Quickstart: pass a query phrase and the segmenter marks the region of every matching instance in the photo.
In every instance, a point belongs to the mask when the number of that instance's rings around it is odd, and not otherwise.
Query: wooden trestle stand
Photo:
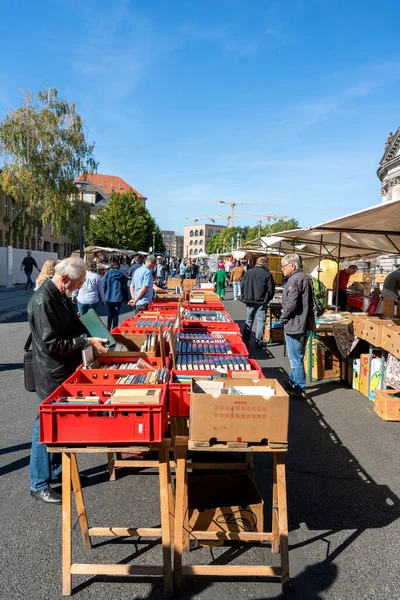
[[[230,447],[224,444],[219,444],[207,447],[199,446],[192,442],[185,436],[176,436],[175,441],[176,471],[175,508],[174,563],[174,589],[175,593],[179,592],[183,575],[222,577],[230,576],[237,577],[279,577],[284,591],[289,581],[288,530],[286,488],[285,459],[287,444],[264,446]],[[217,529],[213,531],[189,531],[187,475],[187,454],[188,450],[211,452],[244,452],[252,454],[256,452],[273,453],[272,519],[272,532],[228,532]],[[188,549],[190,539],[197,540],[214,540],[221,541],[228,540],[244,542],[270,542],[273,554],[280,554],[280,566],[251,565],[247,566],[239,565],[192,565],[182,566],[183,550]]]
[[[104,575],[117,576],[140,575],[160,575],[164,577],[164,591],[165,597],[172,597],[173,593],[171,550],[171,543],[174,527],[174,511],[173,494],[169,461],[169,452],[170,440],[165,440],[160,443],[143,446],[114,447],[108,446],[67,447],[48,446],[48,452],[62,452],[62,595],[67,596],[71,595],[72,585],[72,575]],[[78,468],[76,454],[81,453],[148,452],[157,450],[159,459],[157,465],[159,469],[161,528],[107,527],[89,527]],[[91,550],[91,537],[96,536],[116,538],[134,536],[147,537],[160,537],[163,551],[163,565],[144,565],[73,563],[72,557],[71,489],[73,490],[84,547]]]

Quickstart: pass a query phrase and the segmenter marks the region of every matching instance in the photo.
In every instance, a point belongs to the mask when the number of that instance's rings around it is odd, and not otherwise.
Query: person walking
[[[162,288],[164,287],[167,276],[167,270],[166,265],[165,265],[161,256],[158,256],[156,261],[155,272],[156,280],[158,285]]]
[[[95,271],[96,266],[94,262],[87,262],[86,278],[80,289],[75,291],[72,298],[73,302],[77,303],[78,312],[82,315],[86,314],[90,308],[97,312],[100,302],[104,305],[105,304],[104,297],[104,290],[102,278]]]
[[[218,270],[215,275],[216,292],[218,295],[220,300],[224,300],[225,290],[225,284],[228,278],[228,275],[225,270],[224,265],[220,265],[219,269]]]
[[[51,279],[55,273],[55,267],[59,261],[54,259],[47,259],[44,263],[42,268],[38,276],[35,281],[35,286],[34,291],[37,291],[42,284],[49,278]]]
[[[120,270],[119,263],[118,261],[113,261],[111,269],[107,271],[102,280],[107,308],[107,328],[110,329],[118,326],[119,315],[122,303],[125,302],[128,304],[129,299],[128,295],[127,278]]]
[[[33,370],[38,404],[47,397],[72,374],[82,361],[81,351],[90,345],[98,352],[106,352],[104,345],[105,339],[85,337],[85,329],[77,317],[71,302],[72,293],[82,285],[86,276],[86,267],[83,260],[76,258],[68,258],[56,264],[53,279],[47,278],[32,296],[28,304],[28,318],[32,341]],[[49,486],[51,482],[57,480],[61,472],[61,453],[48,453],[46,445],[39,442],[39,416],[37,413],[33,428],[30,462],[30,490],[33,497],[49,504],[61,504],[61,496]]]
[[[179,270],[180,284],[182,288],[183,286],[183,280],[184,280],[186,276],[187,270],[184,260],[182,260],[180,264]]]
[[[153,272],[156,261],[155,256],[150,254],[146,257],[144,265],[135,271],[131,288],[133,292],[133,299],[128,302],[129,305],[134,307],[136,315],[141,310],[146,310],[153,299],[154,294],[153,283],[154,274]]]
[[[239,262],[238,265],[233,268],[230,273],[230,277],[229,282],[233,287],[234,301],[237,301],[240,297],[241,292],[240,288],[241,282],[244,276],[245,272],[243,267]]]
[[[40,270],[35,260],[32,256],[31,251],[27,251],[27,256],[23,260],[21,265],[20,270],[24,269],[27,279],[25,286],[26,291],[28,287],[33,288],[34,286],[31,277],[32,277],[33,267],[35,267],[40,273]]]
[[[241,301],[246,304],[246,312],[247,314],[243,332],[243,340],[246,344],[250,341],[251,332],[255,318],[257,317],[255,339],[256,337],[256,347],[264,347],[264,331],[265,327],[267,306],[274,296],[275,290],[275,282],[268,268],[268,261],[267,257],[261,257],[257,259],[256,267],[246,272],[241,282]]]
[[[282,271],[287,280],[283,289],[281,322],[284,327],[285,338],[291,369],[288,380],[284,384],[293,398],[307,399],[305,388],[306,384],[306,378],[304,364],[304,355],[310,332],[315,329],[313,286],[311,277],[301,269],[301,257],[294,253],[283,257],[281,261]]]

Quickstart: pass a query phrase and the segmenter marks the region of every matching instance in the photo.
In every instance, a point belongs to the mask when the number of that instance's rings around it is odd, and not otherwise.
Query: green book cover
[[[87,333],[89,337],[96,337],[100,338],[107,339],[107,341],[104,345],[110,348],[116,344],[116,340],[115,339],[108,330],[94,309],[90,309],[86,314],[81,316],[80,320],[86,329]]]

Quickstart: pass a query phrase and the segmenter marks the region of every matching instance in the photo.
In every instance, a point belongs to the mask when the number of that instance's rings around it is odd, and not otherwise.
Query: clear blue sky
[[[258,203],[253,206],[240,206],[240,212],[272,213],[296,217],[304,227],[380,202],[380,185],[375,173],[389,132],[400,126],[400,50],[397,31],[400,14],[400,0],[388,0],[382,4],[373,0],[147,0],[39,0],[9,0],[2,4],[0,26],[0,117],[19,102],[18,87],[34,91],[45,86],[55,86],[63,96],[75,101],[87,125],[89,139],[95,141],[99,172],[121,176],[149,198],[148,206],[162,228],[182,230],[186,216],[215,215],[230,209],[217,204],[217,199]],[[254,224],[255,218],[237,219],[237,224]]]

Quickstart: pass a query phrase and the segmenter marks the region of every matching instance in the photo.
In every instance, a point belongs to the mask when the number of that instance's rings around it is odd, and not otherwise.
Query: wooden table
[[[219,577],[280,577],[282,589],[286,589],[289,579],[288,531],[286,488],[285,455],[287,444],[280,447],[263,446],[233,447],[222,444],[206,447],[197,446],[185,436],[176,436],[175,441],[176,463],[175,518],[174,551],[174,592],[178,593],[181,586],[182,575],[208,576]],[[272,518],[272,532],[227,532],[219,530],[211,531],[189,531],[187,472],[187,449],[206,452],[246,452],[251,456],[255,453],[273,453]],[[215,540],[220,541],[231,540],[243,542],[271,542],[272,553],[280,555],[280,566],[252,565],[191,565],[183,566],[183,550],[188,549],[190,539],[203,540]]]
[[[112,575],[116,576],[139,575],[164,575],[164,593],[166,597],[172,597],[172,573],[171,544],[174,528],[174,506],[169,457],[170,440],[165,440],[160,443],[143,446],[88,446],[84,447],[66,446],[48,446],[48,452],[62,452],[62,595],[67,596],[71,595],[72,585],[72,575],[76,574],[85,575]],[[78,468],[76,454],[81,453],[101,453],[148,452],[157,450],[159,459],[158,464],[159,471],[161,528],[150,528],[118,527],[109,526],[101,527],[89,527]],[[141,565],[72,563],[71,485],[73,490],[84,547],[88,549],[92,547],[91,536],[112,537],[110,538],[135,536],[146,537],[160,537],[163,551],[163,565]]]

